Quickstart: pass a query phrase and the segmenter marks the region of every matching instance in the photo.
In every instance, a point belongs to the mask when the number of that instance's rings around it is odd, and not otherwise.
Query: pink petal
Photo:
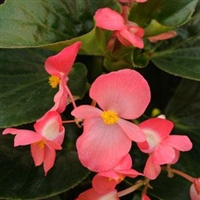
[[[117,191],[115,190],[112,191],[107,194],[103,195],[102,195],[98,193],[92,188],[80,194],[76,200],[119,200],[117,193]]]
[[[169,137],[165,138],[162,142],[162,144],[164,144],[172,147],[178,150],[183,151],[187,151],[191,150],[192,146],[192,142],[190,140],[187,136],[177,135],[170,135]]]
[[[150,42],[156,42],[160,40],[164,40],[172,38],[176,36],[177,34],[177,32],[175,31],[171,31],[157,35],[149,37],[148,38]]]
[[[92,185],[95,191],[98,192],[98,193],[103,195],[110,192],[115,189],[115,188],[117,184],[118,183],[114,180],[110,180],[108,177],[104,177],[97,174],[98,175],[95,175],[92,181]]]
[[[52,168],[55,162],[56,154],[55,149],[49,145],[47,145],[45,146],[44,161],[44,167],[45,175],[46,175],[48,171]]]
[[[103,172],[99,172],[98,175],[104,177],[108,178],[110,181],[110,179],[115,181],[116,185],[117,184],[123,180],[120,180],[122,176],[121,177],[121,173],[120,175],[117,171],[114,170],[116,169],[111,169],[111,170]]]
[[[132,166],[132,159],[130,155],[128,154],[122,158],[117,166],[112,169],[108,171],[104,171],[103,173],[103,171],[98,173],[99,176],[102,176],[113,179],[116,183],[120,183],[118,182],[122,181],[122,175],[123,175],[125,174],[121,172],[126,172],[130,170]]]
[[[44,153],[45,149],[40,147],[40,145],[36,143],[32,144],[31,145],[31,154],[35,164],[35,166],[37,166],[41,165],[44,161]]]
[[[130,169],[132,166],[132,159],[130,155],[131,154],[127,154],[126,156],[122,158],[120,162],[114,169],[116,171],[125,170],[126,169]]]
[[[190,188],[190,196],[191,200],[200,200],[200,192],[199,194],[195,188],[194,184],[192,184]]]
[[[173,148],[170,146],[168,146],[160,144],[158,147],[157,146],[155,150],[152,154],[152,157],[154,161],[154,163],[156,163],[160,165],[164,164],[168,164],[172,162],[175,158],[176,156],[174,148]]]
[[[148,194],[142,194],[142,199],[140,200],[152,200],[146,195]]]
[[[138,142],[142,142],[146,140],[146,137],[142,130],[136,125],[128,121],[122,119],[121,118],[118,122],[119,125],[128,137],[133,141]]]
[[[77,42],[65,48],[57,54],[53,56],[48,57],[45,63],[45,68],[47,72],[51,75],[53,75],[59,77],[59,78],[66,77],[70,71],[77,55],[79,50],[82,43],[81,42]]]
[[[65,108],[66,109],[69,93],[68,95],[67,89],[68,91],[66,83],[62,80],[61,80],[59,85],[59,89],[57,93],[55,94],[54,99],[55,104],[54,105],[51,109],[52,111],[56,111],[60,113],[64,112]]]
[[[146,140],[145,142],[137,143],[138,148],[139,146],[140,151],[144,152],[145,153],[152,153],[152,149],[151,149],[149,144],[148,144]]]
[[[114,168],[115,171],[124,176],[127,176],[133,178],[137,177],[138,175],[142,175],[144,174],[140,173],[137,171],[133,169],[131,169],[132,165],[132,159],[130,155],[131,154],[127,154],[120,162],[119,165]]]
[[[46,143],[48,146],[52,146],[50,147],[56,150],[60,150],[63,148],[60,146],[61,145],[53,141],[47,140],[46,139]]]
[[[93,106],[85,105],[81,105],[83,106],[76,107],[71,113],[73,116],[79,119],[83,119],[91,117],[99,117],[101,115],[102,111],[99,109]]]
[[[18,146],[28,145],[36,142],[41,140],[42,139],[44,138],[39,134],[33,131],[26,130],[22,130],[13,128],[8,128],[4,130],[2,134],[14,134],[14,135],[16,134],[14,141],[14,145],[15,147]]]
[[[153,131],[160,139],[161,140],[165,138],[169,135],[172,130],[173,126],[173,123],[170,121],[165,119],[159,118],[153,118],[146,120],[139,124],[139,127],[143,130],[144,134],[145,132],[150,130],[153,134]]]
[[[150,155],[146,162],[144,170],[144,173],[145,177],[146,177],[152,180],[156,179],[159,174],[160,174],[161,170],[161,169],[160,165],[159,165],[155,163],[154,162],[152,156],[153,155]]]
[[[123,69],[125,70],[120,70],[116,72],[112,72],[108,74],[99,76],[93,83],[90,90],[90,97],[96,101],[100,107],[104,110],[112,110],[118,113],[119,117],[127,119],[132,119],[137,118],[142,115],[150,101],[150,89],[146,80],[137,72],[133,70],[127,69]]]
[[[62,121],[61,117],[59,113],[55,111],[48,111],[41,119],[37,120],[37,121],[34,125],[35,130],[39,133],[45,138],[48,140],[53,140],[57,138],[61,131],[63,134],[64,128],[63,126],[62,128]]]
[[[179,151],[175,149],[174,148],[175,155],[174,160],[173,158],[172,162],[168,163],[170,164],[174,164],[178,162],[180,155],[180,151]]]
[[[126,176],[133,178],[134,178],[140,175],[144,175],[143,174],[133,169],[128,169],[126,170],[119,170],[118,172],[123,175]]]
[[[140,36],[136,35],[137,34],[131,33],[131,32],[126,29],[128,28],[125,28],[117,32],[116,33],[118,40],[125,46],[129,46],[133,45],[133,46],[141,49],[144,48],[144,43]]]
[[[200,177],[198,178],[194,178],[194,182],[193,180],[194,186],[198,194],[200,195]]]
[[[92,187],[91,189],[87,190],[79,195],[77,199],[76,197],[76,200],[99,200],[101,198],[101,194],[97,193]]]
[[[117,124],[111,125],[106,125],[100,117],[96,117],[89,119],[84,120],[84,132],[78,139],[76,144],[78,151],[78,155],[80,160],[84,166],[88,168],[92,171],[98,172],[103,171],[107,171],[115,167],[124,156],[127,155],[131,147],[131,140],[126,136],[122,130]]]
[[[144,174],[140,173],[137,171],[133,169],[131,169],[132,165],[132,159],[130,155],[131,154],[127,154],[120,162],[119,165],[118,165],[112,170],[115,171],[119,174],[118,175],[117,177],[112,177],[111,175],[107,176],[110,177],[114,179],[118,182],[122,181],[123,180],[122,178],[126,176],[133,178],[137,177],[138,175],[142,175]],[[102,172],[98,173],[101,174],[102,174]]]
[[[140,38],[144,36],[145,33],[143,28],[140,27],[135,23],[131,21],[127,21],[126,24],[126,28],[131,34],[135,34],[136,36],[140,37]]]
[[[124,20],[122,16],[118,13],[116,11],[112,10],[109,8],[102,8],[97,10],[94,16],[94,18],[96,22],[96,26],[107,30],[113,30],[111,31],[118,30],[119,30],[123,28],[124,26]]]

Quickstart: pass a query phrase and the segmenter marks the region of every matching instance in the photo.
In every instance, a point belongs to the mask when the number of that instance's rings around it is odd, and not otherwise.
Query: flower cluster
[[[90,170],[97,173],[93,180],[93,187],[79,196],[78,199],[82,199],[92,192],[98,195],[104,195],[108,194],[114,190],[116,185],[119,183],[127,176],[134,178],[139,175],[145,176],[150,179],[155,179],[159,174],[161,170],[160,165],[169,164],[173,164],[177,162],[179,157],[180,151],[187,151],[192,148],[192,144],[187,136],[175,135],[169,136],[174,124],[169,120],[158,118],[152,118],[144,121],[137,125],[131,121],[141,116],[147,107],[150,101],[150,89],[146,81],[136,70],[125,69],[100,76],[92,83],[89,94],[91,98],[97,103],[99,108],[87,105],[82,105],[76,108],[72,111],[72,115],[79,119],[83,119],[83,133],[77,140],[76,144],[79,158],[82,164]],[[131,148],[132,142],[136,143],[141,151],[149,154],[143,174],[131,169],[132,165],[132,161],[129,152]],[[115,180],[114,182],[108,180]]]
[[[43,165],[45,176],[53,166],[56,159],[56,150],[61,150],[65,135],[65,130],[61,115],[66,109],[68,102],[71,101],[74,107],[71,113],[75,120],[83,122],[83,132],[78,138],[76,142],[78,157],[83,166],[95,173],[92,182],[92,187],[79,195],[76,200],[119,200],[120,197],[126,194],[122,191],[118,192],[116,188],[126,177],[133,178],[141,176],[143,181],[137,182],[134,188],[130,189],[131,192],[146,184],[146,186],[141,195],[144,200],[150,199],[147,195],[148,182],[158,177],[164,165],[170,166],[178,162],[181,152],[192,150],[192,144],[189,138],[184,135],[171,134],[173,130],[174,124],[170,120],[158,117],[152,118],[142,121],[140,118],[146,110],[151,100],[151,92],[148,83],[145,79],[138,71],[131,69],[124,69],[100,75],[91,85],[89,92],[89,97],[94,103],[91,105],[81,105],[77,107],[73,97],[67,84],[69,79],[68,75],[72,68],[79,50],[81,47],[81,42],[77,42],[65,48],[57,54],[48,58],[45,63],[45,69],[50,76],[49,83],[52,88],[60,87],[54,97],[54,105],[40,118],[34,123],[34,131],[14,128],[7,128],[3,131],[3,135],[10,134],[15,135],[14,144],[15,147],[19,146],[30,145],[31,153],[35,166]],[[122,14],[108,8],[102,8],[96,11],[94,18],[97,27],[106,30],[112,31],[112,36],[107,47],[111,49],[116,40],[126,47],[144,48],[144,43],[143,38],[146,32],[134,22],[127,20],[127,7],[124,6]],[[144,166],[144,170],[140,172],[133,168],[133,158],[130,153],[131,153],[133,142],[141,153],[149,154]],[[199,178],[192,180],[190,191],[190,195],[193,200],[199,199],[200,191],[199,184]],[[153,37],[147,38],[152,42],[159,40],[167,39],[176,35],[176,32],[168,32]],[[121,0],[122,4],[145,2],[148,0]]]
[[[3,134],[11,134],[16,135],[15,137],[14,146],[27,145],[31,145],[31,153],[36,167],[43,163],[44,167],[45,175],[53,166],[55,162],[56,154],[55,150],[60,150],[63,148],[61,146],[63,142],[65,133],[65,129],[62,124],[62,119],[60,115],[65,109],[68,101],[68,96],[70,97],[71,101],[75,107],[74,99],[67,85],[68,75],[72,67],[76,57],[79,49],[81,45],[81,42],[77,42],[72,45],[65,48],[60,52],[56,55],[50,57],[46,60],[45,64],[45,68],[47,72],[51,75],[49,79],[49,84],[55,89],[59,83],[59,89],[54,98],[55,105],[48,111],[39,119],[38,119],[34,125],[35,131],[26,130],[22,130],[14,128],[8,128],[3,131]]]

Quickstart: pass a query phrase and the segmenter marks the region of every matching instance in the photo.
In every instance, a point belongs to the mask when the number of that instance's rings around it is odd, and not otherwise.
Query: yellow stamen
[[[112,125],[116,123],[117,123],[119,118],[117,113],[113,111],[107,110],[109,111],[105,111],[101,114],[101,118],[102,117],[105,124]]]
[[[34,143],[34,144],[39,146],[40,149],[43,149],[45,145],[45,141],[43,140],[39,141]]]
[[[56,76],[53,76],[53,75],[49,77],[49,84],[50,84],[52,88],[56,88],[60,81],[60,78]]]
[[[122,181],[123,181],[125,177],[124,176],[124,175],[120,173],[119,176],[120,174],[120,178],[118,178]]]
[[[118,179],[114,179],[110,177],[109,178],[109,182],[113,180],[117,181],[115,182],[123,181],[125,177],[124,176],[123,174],[119,173],[117,174],[119,174],[119,178]]]

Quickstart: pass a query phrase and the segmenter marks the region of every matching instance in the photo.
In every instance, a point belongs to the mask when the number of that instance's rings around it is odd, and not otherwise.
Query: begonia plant
[[[200,12],[200,2],[196,0],[86,0],[47,0],[0,0],[0,122],[0,199],[11,199],[92,200],[190,200],[200,200],[200,121]]]

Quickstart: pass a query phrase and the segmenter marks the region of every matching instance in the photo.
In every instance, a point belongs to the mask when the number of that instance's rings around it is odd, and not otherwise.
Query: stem
[[[94,100],[92,100],[91,105],[92,106],[96,107],[97,102]]]
[[[76,108],[76,105],[72,94],[67,85],[65,86],[67,87],[65,87],[67,91],[72,103],[74,108]]]
[[[126,195],[132,192],[133,192],[139,188],[144,185],[144,181],[139,181],[139,182],[132,186],[126,189],[119,192],[118,193],[118,197],[121,197]]]
[[[76,121],[74,120],[65,120],[67,121],[62,121],[62,123],[76,123]]]
[[[173,173],[178,175],[186,179],[192,183],[194,182],[194,178],[187,174],[183,172],[176,169],[172,169],[169,164],[166,168],[166,171],[168,171],[168,173]]]

